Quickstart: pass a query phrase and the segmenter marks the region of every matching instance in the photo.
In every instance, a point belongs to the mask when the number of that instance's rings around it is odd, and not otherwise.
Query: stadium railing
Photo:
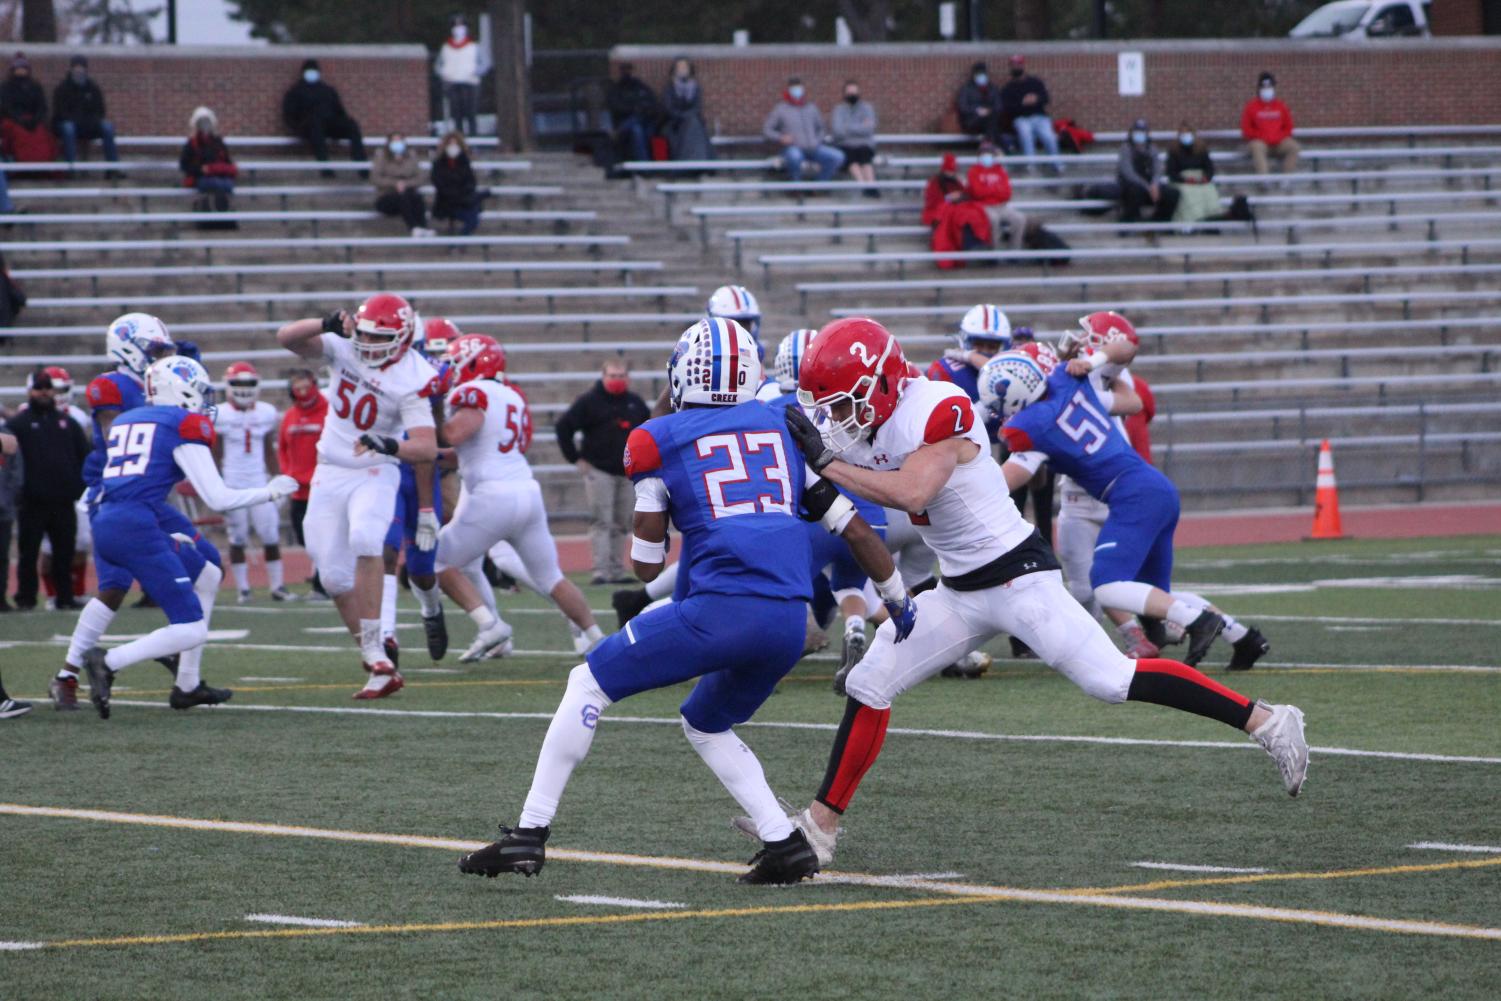
[[[354,250],[431,248],[438,247],[454,250],[477,247],[487,261],[492,248],[529,248],[537,251],[565,247],[582,247],[592,253],[599,253],[601,248],[625,246],[631,242],[630,236],[623,234],[476,234],[468,236],[437,235],[419,242],[408,236],[302,236],[293,241],[282,239],[227,237],[223,238],[62,240],[17,241],[0,244],[3,254],[57,253],[64,262],[70,254],[95,254],[185,251],[191,253],[203,252],[205,262],[211,262],[215,252],[232,250],[267,251],[289,254],[306,251],[320,252],[331,249],[343,249],[346,261],[354,261]]]
[[[235,210],[226,212],[157,212],[123,213],[116,212],[38,213],[3,216],[3,225],[31,228],[45,226],[130,226],[163,225],[172,227],[205,222],[269,223],[285,225],[302,222],[309,223],[316,237],[320,223],[374,222],[387,218],[372,210],[306,210],[250,211]],[[598,215],[594,210],[486,210],[481,216],[482,221],[551,224],[556,226],[597,221]]]

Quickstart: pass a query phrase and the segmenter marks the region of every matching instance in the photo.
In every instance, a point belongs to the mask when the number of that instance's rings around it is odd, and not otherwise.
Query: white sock
[[[387,660],[382,640],[381,623],[379,619],[360,619],[360,636],[359,640],[362,657],[366,663],[371,664]]]
[[[498,616],[484,605],[480,605],[467,613],[481,633],[495,625],[498,620]]]
[[[537,763],[532,783],[518,822],[521,827],[548,827],[556,813],[561,796],[572,772],[588,753],[594,736],[597,721],[610,701],[600,689],[587,664],[580,664],[570,672],[567,688],[547,732]]]
[[[209,626],[218,588],[222,580],[222,571],[212,563],[206,563],[194,583],[194,591],[202,607],[205,632]],[[185,692],[191,692],[197,687],[201,679],[200,669],[204,648],[204,643],[182,652],[180,657],[175,686]]]
[[[857,633],[864,634],[866,623],[864,616],[852,615],[846,618],[845,623],[845,631],[846,635]]]
[[[248,576],[248,563],[244,562],[231,563],[233,576],[238,590],[242,592],[250,590],[250,586]]]
[[[396,632],[397,602],[398,584],[396,574],[384,574],[382,582],[382,594],[379,623],[382,638],[395,636]]]
[[[1203,607],[1175,596],[1165,618],[1169,621],[1185,629],[1203,613]]]
[[[656,578],[645,585],[648,597],[655,600],[671,596],[675,590],[679,564],[675,563],[668,567]]]
[[[1103,607],[1127,612],[1138,615],[1145,614],[1148,600],[1153,590],[1151,585],[1133,581],[1115,581],[1100,585],[1094,589],[1094,596]]]
[[[1239,641],[1249,632],[1249,628],[1222,610],[1218,610],[1225,623],[1225,627],[1221,635],[1229,642],[1234,643]],[[1196,603],[1204,607],[1209,607],[1210,603],[1205,599],[1193,592],[1175,591],[1174,596],[1190,603]]]
[[[109,650],[105,658],[105,664],[113,672],[135,663],[176,654],[203,643],[207,634],[206,624],[200,620],[196,622],[172,624],[156,629],[145,636]]]
[[[597,643],[603,640],[603,633],[600,627],[596,624],[582,630],[570,621],[569,624],[573,639],[576,653],[582,654],[587,652]]]
[[[429,618],[435,616],[441,611],[441,592],[435,583],[433,587],[425,589],[420,587],[414,582],[410,582],[409,589],[417,599],[421,610],[421,616]]]
[[[273,591],[281,589],[284,585],[284,566],[282,560],[266,560],[269,587]]]
[[[766,781],[763,769],[756,755],[730,729],[716,734],[696,730],[685,718],[682,725],[689,742],[731,795],[756,825],[758,835],[763,842],[780,841],[792,835],[793,826]]]
[[[493,589],[484,574],[482,566],[483,562],[482,557],[461,569],[464,574],[477,590],[484,605],[491,613],[498,615],[498,609]]]
[[[75,625],[65,659],[65,663],[74,670],[71,675],[77,677],[76,669],[82,667],[83,655],[87,650],[97,646],[101,637],[112,621],[116,613],[97,598],[91,598],[81,612]]]

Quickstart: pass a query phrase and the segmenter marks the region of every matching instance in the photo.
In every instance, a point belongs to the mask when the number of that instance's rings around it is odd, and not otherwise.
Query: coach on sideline
[[[54,404],[52,380],[45,371],[37,368],[28,379],[28,405],[11,418],[4,429],[16,436],[22,458],[23,478],[18,523],[18,554],[16,607],[21,610],[35,609],[37,601],[39,552],[44,533],[50,538],[53,553],[52,566],[57,610],[76,609],[71,578],[76,528],[76,502],[85,489],[81,469],[92,447],[84,428]]]

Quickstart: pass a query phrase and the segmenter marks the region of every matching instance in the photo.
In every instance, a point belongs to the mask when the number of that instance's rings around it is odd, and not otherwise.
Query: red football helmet
[[[826,436],[836,450],[845,450],[886,421],[894,411],[901,388],[909,378],[907,362],[896,339],[877,321],[857,317],[837,320],[823,328],[813,340],[800,369],[798,397],[803,407],[820,411],[826,422]],[[848,413],[841,417],[834,414],[834,407],[848,407]]]
[[[225,381],[228,399],[239,409],[246,409],[254,405],[258,396],[259,378],[258,372],[250,362],[239,361],[229,365],[225,372]]]
[[[58,366],[47,366],[44,371],[51,381],[55,400],[62,406],[67,406],[71,402],[72,384],[71,376],[64,367]]]
[[[503,350],[497,345],[484,346],[457,369],[455,381],[458,385],[478,379],[494,379],[504,374],[505,359]]]
[[[1036,362],[1043,372],[1044,376],[1050,376],[1057,366],[1060,360],[1055,350],[1049,345],[1043,342],[1032,341],[1013,348],[1012,352],[1026,354]]]
[[[445,357],[448,345],[462,335],[455,324],[443,317],[434,317],[425,320],[423,325],[422,350],[429,358],[437,359]]]
[[[483,334],[464,334],[448,342],[447,359],[452,374],[450,381],[456,385],[481,377],[492,378],[497,374],[503,374],[505,370],[505,359],[503,350],[493,337]],[[491,353],[484,366],[491,371],[485,376],[470,374],[478,357],[487,352]]]
[[[356,312],[353,340],[357,356],[362,364],[379,369],[397,363],[405,354],[415,337],[416,315],[410,304],[401,296],[391,293],[379,293],[365,300]]]
[[[1080,332],[1066,331],[1060,339],[1061,354],[1073,356],[1082,349],[1096,350],[1115,340],[1124,339],[1135,345],[1139,345],[1139,338],[1133,326],[1124,316],[1114,311],[1099,311],[1081,317],[1079,321]]]

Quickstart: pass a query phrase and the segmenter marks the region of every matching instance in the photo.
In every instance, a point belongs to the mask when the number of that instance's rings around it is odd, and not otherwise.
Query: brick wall
[[[344,104],[368,137],[389,131],[424,132],[428,105],[428,58],[422,46],[77,47],[57,45],[20,45],[32,63],[34,76],[46,89],[50,108],[52,90],[67,71],[69,58],[77,52],[88,56],[90,73],[104,91],[108,114],[120,135],[187,135],[189,113],[203,103],[214,110],[226,135],[285,135],[279,108],[284,92],[297,78],[304,58],[318,58],[324,78],[338,89]]]
[[[638,76],[658,88],[666,80],[673,57],[684,53],[694,60],[705,94],[705,114],[711,129],[729,135],[758,133],[788,74],[801,74],[811,97],[828,115],[846,78],[857,78],[877,108],[882,132],[925,132],[954,130],[953,99],[974,60],[987,59],[993,76],[1005,76],[1005,58],[1014,50],[1025,52],[1030,70],[1048,82],[1055,116],[1071,117],[1092,129],[1121,129],[1143,113],[1158,127],[1170,127],[1185,116],[1204,128],[1235,128],[1244,102],[1254,93],[1257,74],[1265,68],[1277,74],[1280,95],[1289,103],[1299,124],[1310,126],[1431,123],[1468,124],[1501,122],[1501,38],[1444,39],[1358,43],[1293,42],[1280,40],[1033,43],[1022,45],[995,43],[875,45],[846,48],[818,45],[673,48],[657,46],[622,46],[612,50],[612,63],[633,62]],[[1146,96],[1126,99],[1117,94],[1117,55],[1121,50],[1145,53]]]
[[[1431,31],[1436,35],[1481,35],[1484,31],[1484,19],[1483,0],[1441,0],[1428,6],[1428,15]]]

